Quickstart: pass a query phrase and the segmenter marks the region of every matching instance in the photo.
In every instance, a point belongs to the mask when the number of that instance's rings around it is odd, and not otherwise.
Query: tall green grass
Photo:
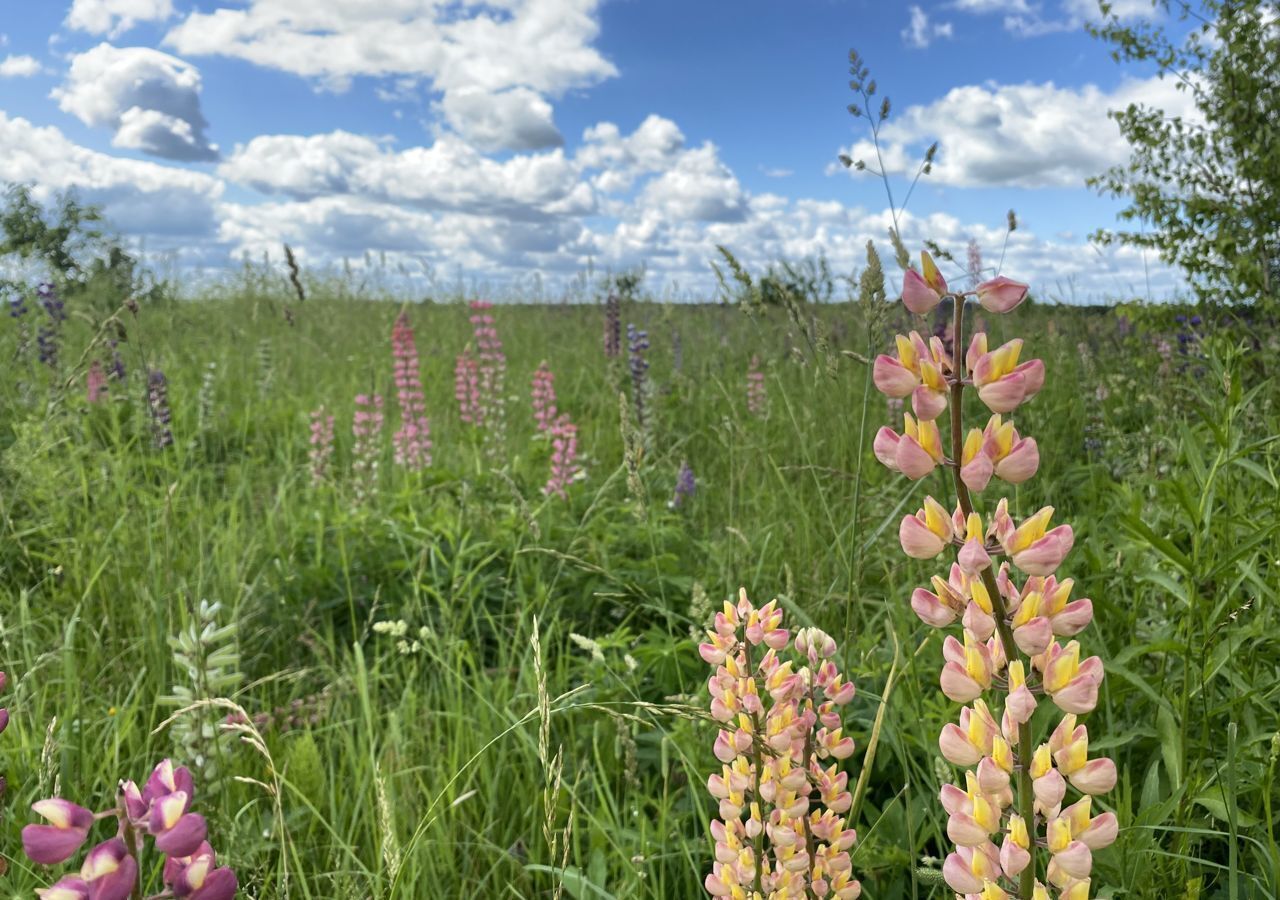
[[[391,403],[389,332],[399,306],[315,295],[284,321],[278,296],[245,292],[123,313],[129,381],[105,407],[87,407],[76,365],[99,323],[73,317],[60,373],[13,362],[0,376],[0,665],[10,673],[12,722],[0,743],[8,790],[0,840],[16,897],[56,877],[24,861],[17,836],[31,802],[53,792],[102,809],[120,778],[143,778],[159,758],[178,753],[165,697],[187,676],[170,643],[209,598],[234,627],[243,680],[226,700],[274,722],[238,730],[219,790],[196,795],[221,858],[238,868],[248,897],[698,897],[710,857],[705,826],[714,808],[702,785],[713,761],[696,633],[706,612],[690,608],[696,582],[717,605],[743,584],[758,601],[777,595],[795,624],[816,623],[837,635],[859,689],[850,725],[861,744],[888,695],[853,859],[869,897],[947,897],[936,874],[946,843],[937,789],[954,775],[937,754],[936,733],[956,712],[936,688],[941,645],[906,603],[931,569],[900,558],[895,537],[910,491],[870,458],[870,434],[891,418],[860,357],[888,337],[850,305],[819,308],[832,344],[814,348],[779,311],[752,318],[725,307],[630,304],[623,316],[651,333],[653,438],[642,460],[645,504],[629,497],[617,411],[626,373],[602,357],[598,306],[502,306],[494,310],[509,358],[509,460],[496,472],[458,418],[452,395],[452,360],[471,337],[464,305],[410,305],[423,365],[437,463],[421,475],[395,469],[387,452],[376,499],[358,507],[343,482],[313,488],[307,470],[307,411],[323,403],[339,415],[338,471],[348,461],[352,395],[381,390]],[[1121,337],[1115,313],[1039,307],[1022,331],[1051,374],[1044,392],[1018,413],[1018,429],[1040,441],[1043,474],[1015,495],[1019,514],[1051,502],[1079,536],[1065,570],[1097,605],[1088,651],[1103,655],[1109,676],[1089,725],[1092,748],[1115,756],[1121,775],[1112,802],[1123,828],[1115,846],[1097,855],[1095,885],[1111,897],[1274,897],[1280,889],[1280,851],[1275,840],[1280,559],[1275,337],[1241,329],[1209,331],[1197,356],[1163,363],[1153,339],[1174,334],[1172,311],[1138,310],[1138,333]],[[588,475],[565,502],[541,497],[549,450],[534,440],[527,381],[543,358],[555,372],[559,403],[577,422]],[[176,445],[152,450],[141,382],[147,365],[169,376]],[[745,375],[752,354],[764,362],[771,414],[761,421],[746,414]],[[673,511],[667,505],[683,458],[699,479],[694,502]],[[282,729],[293,703],[316,694],[318,721]],[[406,654],[374,624],[399,620],[422,647]],[[213,363],[212,414],[199,429],[198,394]],[[186,712],[214,724],[233,710],[217,705]],[[0,326],[0,355],[14,359],[15,332]],[[683,371],[674,371],[672,335],[683,341]],[[1085,448],[1086,427],[1103,441],[1100,453]],[[885,691],[897,647],[901,676]],[[928,490],[949,497],[941,475]]]

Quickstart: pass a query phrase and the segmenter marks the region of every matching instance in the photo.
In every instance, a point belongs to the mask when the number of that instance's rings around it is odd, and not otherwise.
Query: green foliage
[[[1161,77],[1176,78],[1176,88],[1190,95],[1198,114],[1196,121],[1136,102],[1112,114],[1133,151],[1130,160],[1088,181],[1100,193],[1129,199],[1120,217],[1136,226],[1128,230],[1100,231],[1094,237],[1104,243],[1120,243],[1151,249],[1186,273],[1198,297],[1207,303],[1257,302],[1273,310],[1280,295],[1280,129],[1275,112],[1280,106],[1280,10],[1271,0],[1200,0],[1196,3],[1153,0],[1153,6],[1189,26],[1184,37],[1173,35],[1171,26],[1124,25],[1110,3],[1102,2],[1103,23],[1089,26],[1092,33],[1112,45],[1115,60],[1154,64]]]
[[[860,278],[860,302],[798,305],[826,338],[835,369],[817,368],[788,312],[764,306],[754,318],[717,304],[666,310],[685,340],[683,372],[654,328],[651,442],[620,426],[619,401],[600,348],[598,307],[499,307],[496,312],[513,384],[522,384],[544,358],[555,369],[558,406],[574,415],[588,474],[565,501],[541,496],[548,459],[521,397],[508,408],[510,454],[499,473],[467,438],[451,396],[454,355],[472,337],[467,308],[452,304],[412,306],[435,445],[434,468],[414,475],[385,462],[375,498],[356,508],[348,479],[353,395],[393,389],[388,337],[400,305],[338,301],[340,286],[311,280],[292,327],[278,313],[291,288],[285,278],[192,303],[143,307],[131,322],[130,368],[161,367],[169,378],[175,445],[152,448],[138,380],[115,384],[106,410],[55,384],[10,371],[0,382],[0,668],[9,673],[11,723],[0,740],[11,811],[0,820],[9,892],[24,897],[56,875],[22,863],[16,852],[29,804],[54,789],[102,808],[119,777],[143,778],[160,757],[196,758],[164,728],[175,683],[203,700],[232,699],[253,725],[230,733],[220,791],[200,794],[220,858],[240,869],[249,897],[539,897],[698,898],[709,863],[707,774],[715,765],[698,631],[740,584],[760,601],[776,595],[796,625],[815,624],[836,635],[859,694],[850,707],[849,731],[864,747],[883,708],[879,750],[867,781],[853,861],[870,897],[944,898],[937,871],[947,842],[937,791],[957,774],[938,757],[937,732],[957,711],[937,690],[940,643],[906,602],[932,567],[903,560],[894,535],[913,491],[874,462],[870,436],[895,419],[855,358],[878,351],[901,312],[885,303],[874,254]],[[1027,354],[1043,357],[1051,377],[1017,422],[1040,443],[1043,471],[1012,498],[1018,517],[1050,502],[1079,535],[1066,569],[1097,608],[1085,649],[1109,663],[1098,710],[1086,718],[1092,746],[1117,758],[1121,784],[1105,801],[1122,820],[1118,844],[1097,854],[1096,891],[1111,897],[1272,897],[1280,881],[1276,771],[1280,752],[1277,586],[1280,454],[1276,337],[1254,326],[1215,320],[1180,354],[1173,308],[1095,311],[1039,305],[1019,316]],[[323,403],[338,416],[333,479],[313,488],[307,469],[307,412]],[[770,416],[747,416],[743,377],[754,354],[767,374]],[[682,458],[698,472],[697,500],[676,512],[665,508]],[[95,333],[75,319],[67,327],[67,358],[79,358]],[[271,387],[260,391],[259,342],[270,348]],[[0,319],[0,357],[8,358],[18,334]],[[198,596],[220,599],[217,615],[189,606]],[[896,639],[902,660],[885,704]],[[548,792],[558,750],[561,789]],[[663,311],[638,303],[637,322]],[[988,317],[994,341],[1005,322]]]

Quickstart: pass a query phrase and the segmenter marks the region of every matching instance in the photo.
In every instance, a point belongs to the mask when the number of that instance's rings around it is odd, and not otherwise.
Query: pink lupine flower
[[[1041,390],[1045,373],[1041,361],[1019,362],[1023,342],[1017,338],[991,351],[984,334],[978,333],[963,356],[939,365],[940,389],[948,393],[952,441],[947,458],[939,439],[930,462],[952,468],[958,507],[950,514],[929,496],[920,512],[904,518],[898,533],[904,552],[917,559],[931,559],[950,546],[959,548],[949,578],[933,576],[930,588],[917,588],[911,595],[911,608],[922,621],[937,628],[961,626],[963,641],[949,634],[944,641],[940,688],[949,699],[969,706],[939,734],[938,747],[948,762],[966,769],[962,786],[946,785],[939,796],[954,849],[943,864],[943,878],[964,900],[1049,900],[1048,889],[1035,878],[1042,871],[1063,900],[1088,900],[1093,853],[1116,839],[1115,816],[1090,816],[1089,797],[1115,787],[1116,769],[1110,758],[1088,758],[1088,734],[1075,717],[1094,709],[1104,675],[1097,656],[1081,661],[1080,643],[1056,641],[1080,633],[1093,618],[1090,600],[1071,600],[1072,580],[1056,575],[1072,546],[1074,535],[1070,525],[1049,528],[1053,507],[1046,507],[1018,524],[1003,498],[984,516],[974,506],[973,497],[995,477],[1016,484],[1030,478],[1039,466],[1039,446],[1001,417]],[[914,366],[925,351],[921,340],[899,339],[899,358],[880,357],[872,370],[877,386],[891,396],[913,394],[925,383]],[[891,468],[912,476],[925,468],[906,437],[885,428],[872,444],[875,456]],[[970,291],[992,312],[1008,312],[1025,298],[1025,285],[997,277]],[[944,284],[931,284],[927,265],[925,276],[908,276],[903,299],[913,311],[932,308],[947,291]],[[954,395],[971,385],[994,414],[983,429],[963,430],[962,410]],[[1033,746],[1029,724],[1036,714],[1039,692],[1064,714],[1047,743]],[[962,297],[955,297],[954,334],[962,341],[965,306]],[[904,451],[917,457],[913,472],[901,462]],[[919,439],[922,423],[916,423],[915,444],[922,449],[933,441]],[[1086,795],[1064,808],[1069,789]],[[1028,576],[1019,587],[1010,577],[1014,568]]]
[[[909,556],[919,559],[930,559],[937,556],[951,540],[954,535],[953,521],[944,508],[931,497],[926,496],[924,507],[915,514],[904,517],[900,526],[899,536],[904,552]]]
[[[1044,367],[1040,359],[1018,364],[1023,343],[1022,339],[1014,339],[993,350],[987,350],[986,334],[980,332],[974,336],[967,354],[968,363],[979,398],[994,413],[1007,413],[1015,409],[1024,401],[1032,398],[1043,387]]]
[[[496,451],[505,438],[505,386],[506,358],[491,310],[493,305],[486,301],[472,301],[470,305],[476,358],[474,362],[474,391],[471,396],[474,404],[470,411],[472,424],[483,430],[485,440],[491,453]]]
[[[753,355],[748,368],[746,393],[748,410],[751,415],[758,417],[764,416],[767,411],[768,400],[764,374],[760,369],[759,356]]]
[[[531,402],[537,431],[541,433],[550,431],[557,417],[556,396],[554,385],[554,375],[544,360],[533,375],[531,390]]]
[[[86,376],[86,390],[87,402],[92,405],[96,405],[105,402],[108,394],[106,374],[99,360],[95,359],[90,363]]]
[[[713,897],[831,897],[853,900],[861,895],[861,885],[853,878],[849,851],[857,840],[845,817],[852,805],[848,776],[836,762],[853,754],[853,741],[841,731],[839,709],[853,699],[853,686],[837,671],[835,640],[817,629],[805,628],[795,634],[795,656],[785,653],[791,640],[775,601],[756,609],[742,590],[737,603],[726,602],[699,652],[716,669],[708,682],[712,716],[722,724],[712,749],[723,767],[707,779],[707,790],[717,802],[719,818],[711,823],[714,864],[703,885]]]
[[[901,399],[911,395],[914,413],[920,420],[933,420],[945,410],[947,401],[947,387],[945,375],[951,368],[951,361],[941,340],[935,336],[926,344],[917,331],[912,331],[908,337],[896,336],[897,358],[882,354],[873,362],[872,381],[880,392],[893,399]]]
[[[580,476],[581,469],[577,462],[577,430],[567,413],[561,413],[550,427],[551,443],[552,447],[550,476],[542,491],[546,494],[558,496],[562,499],[567,499],[566,487]]]
[[[902,294],[903,303],[910,311],[919,315],[925,315],[934,309],[941,301],[942,296],[948,292],[947,285],[928,251],[922,251],[922,275],[909,268],[905,273]]]
[[[1015,308],[1025,299],[1029,286],[1003,276],[996,277],[976,285],[975,292],[982,307],[993,313],[1007,313]]]
[[[334,431],[335,417],[327,412],[322,405],[310,413],[309,460],[312,485],[322,484],[328,476],[329,466],[333,456],[335,435]]]
[[[352,427],[354,442],[352,453],[352,466],[357,500],[361,501],[368,498],[374,491],[377,479],[379,459],[381,455],[381,437],[384,419],[382,395],[377,394],[369,395],[362,394],[355,396],[355,408]]]
[[[468,424],[478,424],[480,406],[478,364],[471,352],[467,351],[457,356],[455,368],[455,398],[458,404],[461,421]]]
[[[394,458],[396,463],[412,471],[418,471],[431,465],[430,421],[426,415],[424,395],[419,374],[419,359],[413,332],[406,315],[403,311],[397,318],[391,334],[394,365],[394,376],[402,426],[393,434]]]

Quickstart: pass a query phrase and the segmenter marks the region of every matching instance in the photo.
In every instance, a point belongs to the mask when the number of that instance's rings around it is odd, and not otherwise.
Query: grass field
[[[27,896],[58,877],[19,852],[31,802],[56,794],[100,810],[112,805],[118,779],[141,780],[166,755],[196,768],[197,798],[221,861],[236,867],[245,897],[699,898],[711,860],[707,774],[716,770],[699,631],[738,587],[834,634],[858,693],[847,714],[856,778],[877,715],[883,712],[852,860],[868,898],[952,897],[937,873],[949,846],[937,793],[956,773],[938,754],[937,733],[957,710],[939,691],[940,635],[914,617],[907,598],[937,567],[903,558],[896,525],[922,493],[874,461],[870,439],[881,425],[901,422],[870,384],[866,358],[885,349],[908,315],[839,303],[815,309],[816,332],[771,309],[754,318],[730,307],[626,303],[621,315],[650,336],[646,435],[627,466],[619,409],[633,401],[626,356],[604,357],[600,305],[493,307],[506,354],[505,441],[483,443],[454,402],[454,359],[473,338],[465,304],[411,304],[435,462],[421,473],[394,465],[389,435],[397,426],[389,333],[401,306],[315,295],[283,317],[284,293],[242,293],[122,311],[124,380],[109,379],[104,403],[86,402],[87,362],[112,357],[96,316],[70,307],[56,370],[19,349],[21,320],[0,325],[0,547],[0,666],[10,674],[0,755],[8,785],[0,837],[6,896]],[[1097,610],[1085,643],[1107,663],[1102,699],[1087,720],[1093,750],[1116,759],[1120,783],[1100,804],[1120,818],[1119,841],[1094,857],[1096,896],[1266,898],[1280,893],[1280,847],[1275,839],[1280,669],[1280,456],[1274,332],[1225,321],[1177,324],[1174,308],[1080,309],[1027,305],[1012,322],[987,315],[989,331],[1021,334],[1050,373],[1044,391],[1018,413],[1019,429],[1040,441],[1041,473],[1010,496],[1019,517],[1050,503],[1077,533],[1065,570]],[[544,359],[554,373],[558,404],[576,422],[584,475],[562,498],[542,495],[551,447],[535,433],[529,378]],[[358,500],[351,468],[353,397],[377,391],[388,404],[374,491]],[[308,413],[323,404],[336,418],[336,451],[327,479],[312,484]],[[172,407],[173,445],[157,450],[147,404],[146,370],[163,370]],[[765,378],[767,413],[747,411],[747,371],[755,355]],[[683,461],[697,478],[693,497],[671,504]],[[925,484],[936,497],[952,496],[941,471]],[[159,868],[143,869],[143,882],[159,891]]]

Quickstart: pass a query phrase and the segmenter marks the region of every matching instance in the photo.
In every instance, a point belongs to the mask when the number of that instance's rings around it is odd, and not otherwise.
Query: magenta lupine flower
[[[52,886],[35,892],[43,900],[122,900],[143,894],[138,875],[155,869],[139,862],[146,849],[144,838],[150,834],[154,849],[165,856],[161,870],[167,890],[153,897],[190,898],[194,900],[231,900],[239,886],[233,870],[217,867],[213,850],[205,838],[207,827],[203,817],[188,810],[194,789],[190,771],[166,759],[156,766],[141,791],[133,781],[120,781],[120,793],[114,807],[97,814],[62,799],[43,800],[32,806],[50,825],[30,825],[23,829],[23,848],[32,861],[50,866],[68,860],[85,841],[96,819],[116,819],[117,836],[96,845],[87,853],[78,876],[65,876]]]
[[[748,369],[746,390],[748,410],[752,416],[763,417],[767,411],[768,400],[764,374],[760,369],[759,356],[753,355]]]
[[[107,382],[106,375],[99,360],[93,359],[86,374],[86,392],[87,402],[92,405],[103,403],[107,398]]]
[[[432,461],[431,453],[430,424],[425,412],[425,402],[419,374],[419,360],[413,333],[406,314],[402,312],[396,320],[392,333],[394,372],[401,417],[401,426],[393,436],[396,463],[414,471],[430,466]]]
[[[477,425],[479,406],[479,379],[477,362],[468,349],[457,356],[455,367],[455,398],[458,404],[461,421],[467,424]]]
[[[577,430],[567,413],[561,413],[549,429],[552,448],[549,479],[543,489],[544,494],[557,496],[563,499],[567,499],[566,487],[580,475],[581,469],[577,462]]]
[[[376,486],[379,458],[381,451],[381,435],[384,421],[382,396],[378,394],[368,395],[360,394],[355,397],[355,408],[352,427],[354,442],[352,454],[352,465],[357,500],[362,501],[372,494]]]
[[[544,360],[533,375],[531,390],[531,402],[535,421],[538,432],[546,432],[551,429],[557,417],[556,396],[554,385],[554,375]]]
[[[486,301],[473,301],[470,305],[473,312],[470,318],[472,324],[477,357],[476,362],[476,408],[473,412],[473,423],[484,430],[485,440],[492,453],[501,445],[505,436],[505,417],[504,412],[506,359],[502,343],[497,331],[494,317],[488,312],[493,305]]]
[[[321,484],[327,477],[334,450],[335,430],[335,416],[326,412],[326,408],[322,405],[310,413],[309,459],[312,484]]]
[[[940,685],[943,695],[964,706],[957,724],[947,724],[939,737],[939,748],[949,763],[967,769],[959,783],[945,786],[940,797],[954,849],[941,869],[948,887],[966,897],[1049,900],[1048,890],[1037,878],[1040,871],[1064,900],[1089,897],[1092,852],[1114,842],[1117,828],[1113,814],[1091,815],[1091,798],[1114,787],[1117,769],[1109,758],[1089,759],[1088,732],[1075,719],[1095,708],[1104,672],[1099,657],[1083,658],[1079,641],[1058,642],[1082,632],[1094,615],[1090,600],[1070,600],[1072,580],[1055,574],[1073,546],[1074,534],[1069,524],[1050,528],[1051,506],[1017,523],[1003,498],[983,517],[972,499],[994,476],[1015,484],[1030,478],[1039,466],[1039,447],[1001,417],[1037,394],[1045,379],[1041,361],[1020,362],[1021,338],[989,350],[985,333],[978,332],[963,357],[965,297],[976,296],[988,312],[1007,313],[1023,301],[1028,286],[1001,276],[978,284],[969,292],[950,291],[925,254],[923,276],[908,272],[902,297],[912,311],[925,312],[947,299],[954,305],[955,356],[925,346],[916,336],[898,339],[899,359],[882,356],[875,363],[875,386],[891,397],[913,396],[920,417],[901,436],[886,427],[876,438],[875,455],[886,465],[914,478],[940,464],[952,469],[958,505],[951,514],[930,496],[921,510],[902,519],[899,536],[904,553],[916,559],[932,559],[949,547],[959,548],[948,579],[935,575],[930,589],[916,588],[910,602],[919,619],[936,628],[962,625],[962,638],[945,637]],[[970,386],[993,414],[984,429],[973,428],[962,439],[962,397]],[[1047,741],[1035,744],[1031,725],[1040,695],[1065,714]],[[952,445],[947,456],[934,417],[950,410]],[[984,697],[995,692],[1004,709],[992,709]],[[1011,578],[1015,568],[1028,577],[1021,588]],[[1064,807],[1069,786],[1083,796]]]

